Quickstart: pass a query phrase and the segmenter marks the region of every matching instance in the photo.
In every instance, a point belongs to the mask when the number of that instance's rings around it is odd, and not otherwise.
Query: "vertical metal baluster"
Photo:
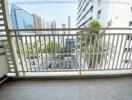
[[[116,54],[118,45],[119,34],[118,36],[117,34],[116,45],[114,56],[112,65],[112,69],[114,69],[114,66]]]
[[[82,30],[80,37],[80,56],[79,54],[80,58],[80,74],[81,76],[82,66],[82,36],[83,32]]]
[[[64,45],[65,35],[63,33],[63,55],[61,52],[60,56],[61,55],[63,59],[61,62],[61,67],[64,71],[65,70],[64,66],[65,68],[64,63],[64,52],[65,46]]]
[[[78,69],[79,72],[80,68],[78,61],[79,60],[78,57],[79,59],[78,55],[78,51],[76,51],[76,58]],[[77,37],[77,42],[79,42],[78,38],[78,34]],[[77,45],[78,46],[77,48],[77,50],[79,46]],[[79,36],[80,36],[80,35],[79,34]],[[80,49],[80,48],[79,47],[79,49]]]
[[[131,40],[131,36],[128,41],[130,42],[128,42],[127,51],[125,57],[124,61],[125,60],[126,60],[128,55],[128,51],[129,53],[128,49],[130,46]],[[127,69],[125,67],[125,61],[123,64],[123,69]],[[129,61],[128,62],[129,64]]]
[[[95,37],[97,36],[94,36],[93,47],[92,51],[93,49],[92,54],[92,70],[95,70],[96,65],[96,61],[94,61],[95,59],[96,54],[95,53],[96,49],[95,51],[96,48],[95,43],[96,45],[95,41],[96,43],[96,38]],[[94,66],[94,64],[95,64],[95,65]]]
[[[103,43],[100,45],[102,45],[101,49],[102,49],[100,61],[100,70],[103,70],[101,69],[103,66],[103,59],[104,53],[105,41],[106,35],[103,34],[104,38],[103,39]],[[104,69],[104,68],[103,67],[103,69]]]
[[[59,68],[59,72],[60,70],[60,65],[59,67],[60,63],[59,65],[60,61],[59,59],[59,61],[57,60],[58,65],[57,65]],[[57,38],[58,38],[58,47],[60,45],[59,36],[59,34]],[[59,55],[60,51],[60,47],[57,48],[57,52]],[[58,69],[58,68],[57,67],[57,69]]]
[[[43,55],[43,51],[41,38],[39,35],[40,48],[41,50],[40,49],[41,53],[42,64],[41,64],[43,67],[43,72],[44,70],[44,62]]]
[[[84,50],[84,71],[86,71],[86,67],[87,63],[86,64],[87,60],[86,57],[87,59],[86,55],[87,51],[86,53],[87,49],[87,34],[85,33],[86,34],[83,33],[85,37]]]
[[[69,64],[68,68],[71,72],[72,66],[72,61],[73,63],[72,58],[72,48],[70,44],[69,56],[70,54]],[[69,38],[72,39],[72,37],[73,36],[69,35]],[[71,39],[71,41],[72,41],[72,40]]]
[[[74,47],[74,44],[72,44],[73,47],[72,47],[71,54],[71,70],[74,70],[75,67],[74,62],[75,64],[74,57],[74,51],[72,53],[72,50],[75,50],[73,49]],[[72,34],[72,40],[74,43],[74,39]]]
[[[57,70],[57,66],[56,55],[56,46],[55,35],[54,35],[53,39],[54,37],[54,50],[53,54],[54,52],[53,56],[54,54],[55,64],[56,64],[54,70],[55,68],[55,72]],[[58,43],[58,45],[59,45],[59,44]]]
[[[121,51],[121,49],[123,42],[122,44],[123,39],[123,35],[121,35],[121,42],[117,41],[120,43],[118,55],[116,63],[116,69],[118,69],[118,65],[121,54],[120,55]]]
[[[20,61],[23,73],[25,75],[24,65],[23,64],[21,54],[19,44],[19,40],[18,39],[19,35],[16,34],[18,33],[14,32],[15,34],[16,42],[18,50],[18,54],[20,57]],[[18,69],[19,69],[19,68],[18,67]]]
[[[33,45],[32,37],[34,36],[30,36],[30,40],[31,46],[32,55],[33,61],[29,64],[32,66],[31,68],[31,72],[32,70],[33,72],[32,68],[33,68],[33,66],[32,62],[36,63],[35,62],[33,54],[34,56],[34,51],[33,48],[34,50]],[[35,66],[35,65],[34,64],[34,66]]]
[[[68,47],[67,50],[68,48],[67,52],[68,51],[67,55],[69,55],[70,51],[69,40],[69,35],[67,36],[68,42]],[[69,70],[69,66],[67,65],[66,64],[67,68],[67,72]],[[70,59],[69,58],[69,60],[70,60]]]
[[[30,57],[30,54],[28,45],[28,41],[27,36],[25,36],[26,42],[27,51],[28,57]],[[32,69],[31,63],[31,59],[29,58],[30,69],[31,68]]]
[[[105,65],[106,67],[106,65],[108,52],[109,50],[110,39],[110,35],[108,35],[108,42],[107,49],[105,50],[107,50],[105,54],[105,60],[104,65],[104,69],[106,69]],[[108,67],[109,67],[109,66],[108,65]]]
[[[92,38],[91,34],[89,34],[90,40],[89,45],[88,49],[89,47],[88,58],[88,70],[91,70],[92,67],[91,64],[92,52],[91,54],[92,51],[91,50]]]
[[[45,63],[46,61],[46,66],[45,67],[47,68],[47,72],[49,70],[48,66],[49,68],[48,64],[47,51],[47,47],[46,36],[44,36],[43,39],[44,39],[45,51],[46,60]]]
[[[111,61],[112,55],[114,44],[115,35],[113,35],[112,41],[112,45],[110,55],[110,57],[108,61],[108,68],[109,70],[111,66],[112,69],[111,65]]]
[[[51,54],[52,56],[51,51],[51,47],[50,49],[51,45],[51,38],[50,40],[51,35],[49,35],[49,52],[48,53],[50,57],[50,60],[52,60]],[[53,66],[51,64],[51,71],[53,71]]]
[[[96,64],[97,64],[95,68],[95,70],[98,70],[98,60],[100,53],[100,48],[101,38],[101,34],[99,34],[98,37],[98,44],[96,54],[97,55],[96,60]]]
[[[40,70],[39,61],[38,48],[37,40],[37,36],[35,34],[35,45],[37,57],[38,69],[39,72]]]
[[[28,66],[27,62],[26,58],[27,60],[25,53],[25,47],[23,41],[23,36],[21,36],[21,40],[23,52],[25,62],[26,66],[26,70],[28,70]]]
[[[130,39],[131,43],[129,44],[131,44],[130,49],[131,47],[130,52],[128,58],[128,60],[131,64],[130,68],[132,66],[132,62],[129,61],[131,61],[132,49],[132,42],[131,38],[132,40],[132,35],[130,35]],[[126,67],[128,70],[129,68],[129,62]]]
[[[124,49],[126,45],[127,41],[125,38],[124,48],[123,46],[123,52],[121,57],[120,68],[121,70],[122,68],[122,62],[124,55]],[[124,34],[123,36],[125,36]]]

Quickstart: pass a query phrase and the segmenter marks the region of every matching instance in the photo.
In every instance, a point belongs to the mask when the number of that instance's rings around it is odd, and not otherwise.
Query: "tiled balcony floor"
[[[68,80],[44,80],[46,81],[42,80],[40,81],[38,80],[28,80],[26,81],[22,80],[16,81],[12,81],[6,82],[0,86],[0,100],[132,100],[132,77],[125,77],[123,78],[104,79],[86,79],[78,80],[80,79]]]

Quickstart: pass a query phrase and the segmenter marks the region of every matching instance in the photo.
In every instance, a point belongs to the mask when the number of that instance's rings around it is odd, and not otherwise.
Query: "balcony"
[[[7,35],[1,35],[2,40],[5,46],[7,61],[8,59],[9,71],[9,76],[25,77],[36,76],[54,76],[77,75],[84,75],[117,74],[122,74],[131,73],[132,66],[130,65],[132,64],[131,57],[131,34],[128,29],[121,29],[117,28],[109,29],[106,28],[98,29],[101,33],[97,35],[93,35],[89,34],[85,31],[87,29],[79,29],[73,28],[75,29],[16,29],[12,29],[8,30],[13,34],[10,35],[12,48],[10,48],[8,41]],[[36,35],[35,33],[36,31],[40,31],[46,34],[42,34]],[[66,32],[71,31],[72,34],[60,34],[64,32],[65,31]],[[48,34],[52,32],[53,31],[57,32],[55,33],[57,34]],[[28,34],[28,33],[33,33],[29,35]],[[116,33],[111,32],[113,31],[116,32]],[[123,32],[125,31],[126,33]]]
[[[34,80],[36,79],[30,80],[26,80],[28,79],[23,80],[11,81],[7,81],[1,86],[0,87],[0,96],[1,100],[45,100],[43,99],[48,100],[131,100],[132,96],[132,89],[130,88],[132,84],[132,78],[130,77],[122,77],[120,78],[116,78],[98,79],[78,79],[62,80],[48,80],[40,79]]]
[[[102,28],[98,29],[84,28],[74,28],[42,29],[14,29],[10,27],[9,20],[8,12],[5,6],[6,5],[4,1],[0,1],[2,2],[2,7],[0,7],[3,10],[0,14],[0,20],[3,24],[0,23],[0,27],[5,27],[0,30],[3,34],[0,34],[0,43],[4,44],[0,48],[4,49],[0,55],[1,57],[0,75],[6,70],[5,77],[1,78],[0,76],[0,83],[1,83],[3,79],[8,81],[0,85],[0,96],[1,100],[37,100],[59,100],[57,99],[64,100],[70,99],[83,100],[118,100],[130,100],[132,97],[132,89],[130,88],[132,84],[131,76],[132,72],[132,58],[131,54],[132,50],[132,37],[131,28]],[[97,34],[92,34],[91,32],[99,33]],[[42,34],[35,34],[40,32]],[[70,32],[72,34],[66,34]],[[6,63],[5,67],[3,63]],[[4,68],[1,68],[2,65]]]

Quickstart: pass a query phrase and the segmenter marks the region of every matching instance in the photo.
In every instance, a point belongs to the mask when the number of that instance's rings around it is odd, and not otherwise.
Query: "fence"
[[[94,71],[115,70],[127,70],[132,68],[132,59],[131,55],[132,49],[132,40],[131,42],[132,37],[131,30],[125,29],[96,29],[92,30],[88,29],[28,29],[22,29],[18,30],[10,30],[10,32],[15,33],[11,35],[11,37],[15,42],[14,47],[16,49],[17,59],[18,66],[17,67],[18,72],[26,73],[27,72],[57,72],[84,71]],[[42,34],[36,34],[35,31],[42,31]],[[10,67],[10,72],[15,72],[13,68]],[[8,60],[12,59],[7,56]],[[69,30],[71,34],[68,34]],[[10,61],[8,61],[9,63],[10,65]],[[5,35],[0,35],[3,36]]]

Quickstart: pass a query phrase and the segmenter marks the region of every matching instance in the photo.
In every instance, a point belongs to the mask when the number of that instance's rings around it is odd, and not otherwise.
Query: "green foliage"
[[[89,33],[87,34],[91,34],[95,35],[99,34],[99,30],[98,29],[102,27],[99,21],[95,20],[93,20],[89,23],[88,28],[87,26],[85,32]]]
[[[101,26],[100,22],[96,20],[92,20],[89,24],[88,28],[101,28]]]
[[[97,21],[96,20],[92,20],[89,24],[85,31],[85,33],[88,35],[84,38],[86,38],[86,44],[88,45],[85,45],[86,47],[84,51],[86,52],[86,58],[88,58],[89,62],[88,60],[89,64],[89,67],[91,67],[93,63],[93,67],[95,67],[96,61],[97,59],[97,62],[100,62],[101,52],[103,51],[102,46],[102,37],[99,30],[96,30],[100,28],[101,28],[101,24]]]
[[[56,43],[54,42],[56,41],[52,41],[46,45],[46,50],[45,51],[49,53],[52,53],[59,52],[60,45]]]

